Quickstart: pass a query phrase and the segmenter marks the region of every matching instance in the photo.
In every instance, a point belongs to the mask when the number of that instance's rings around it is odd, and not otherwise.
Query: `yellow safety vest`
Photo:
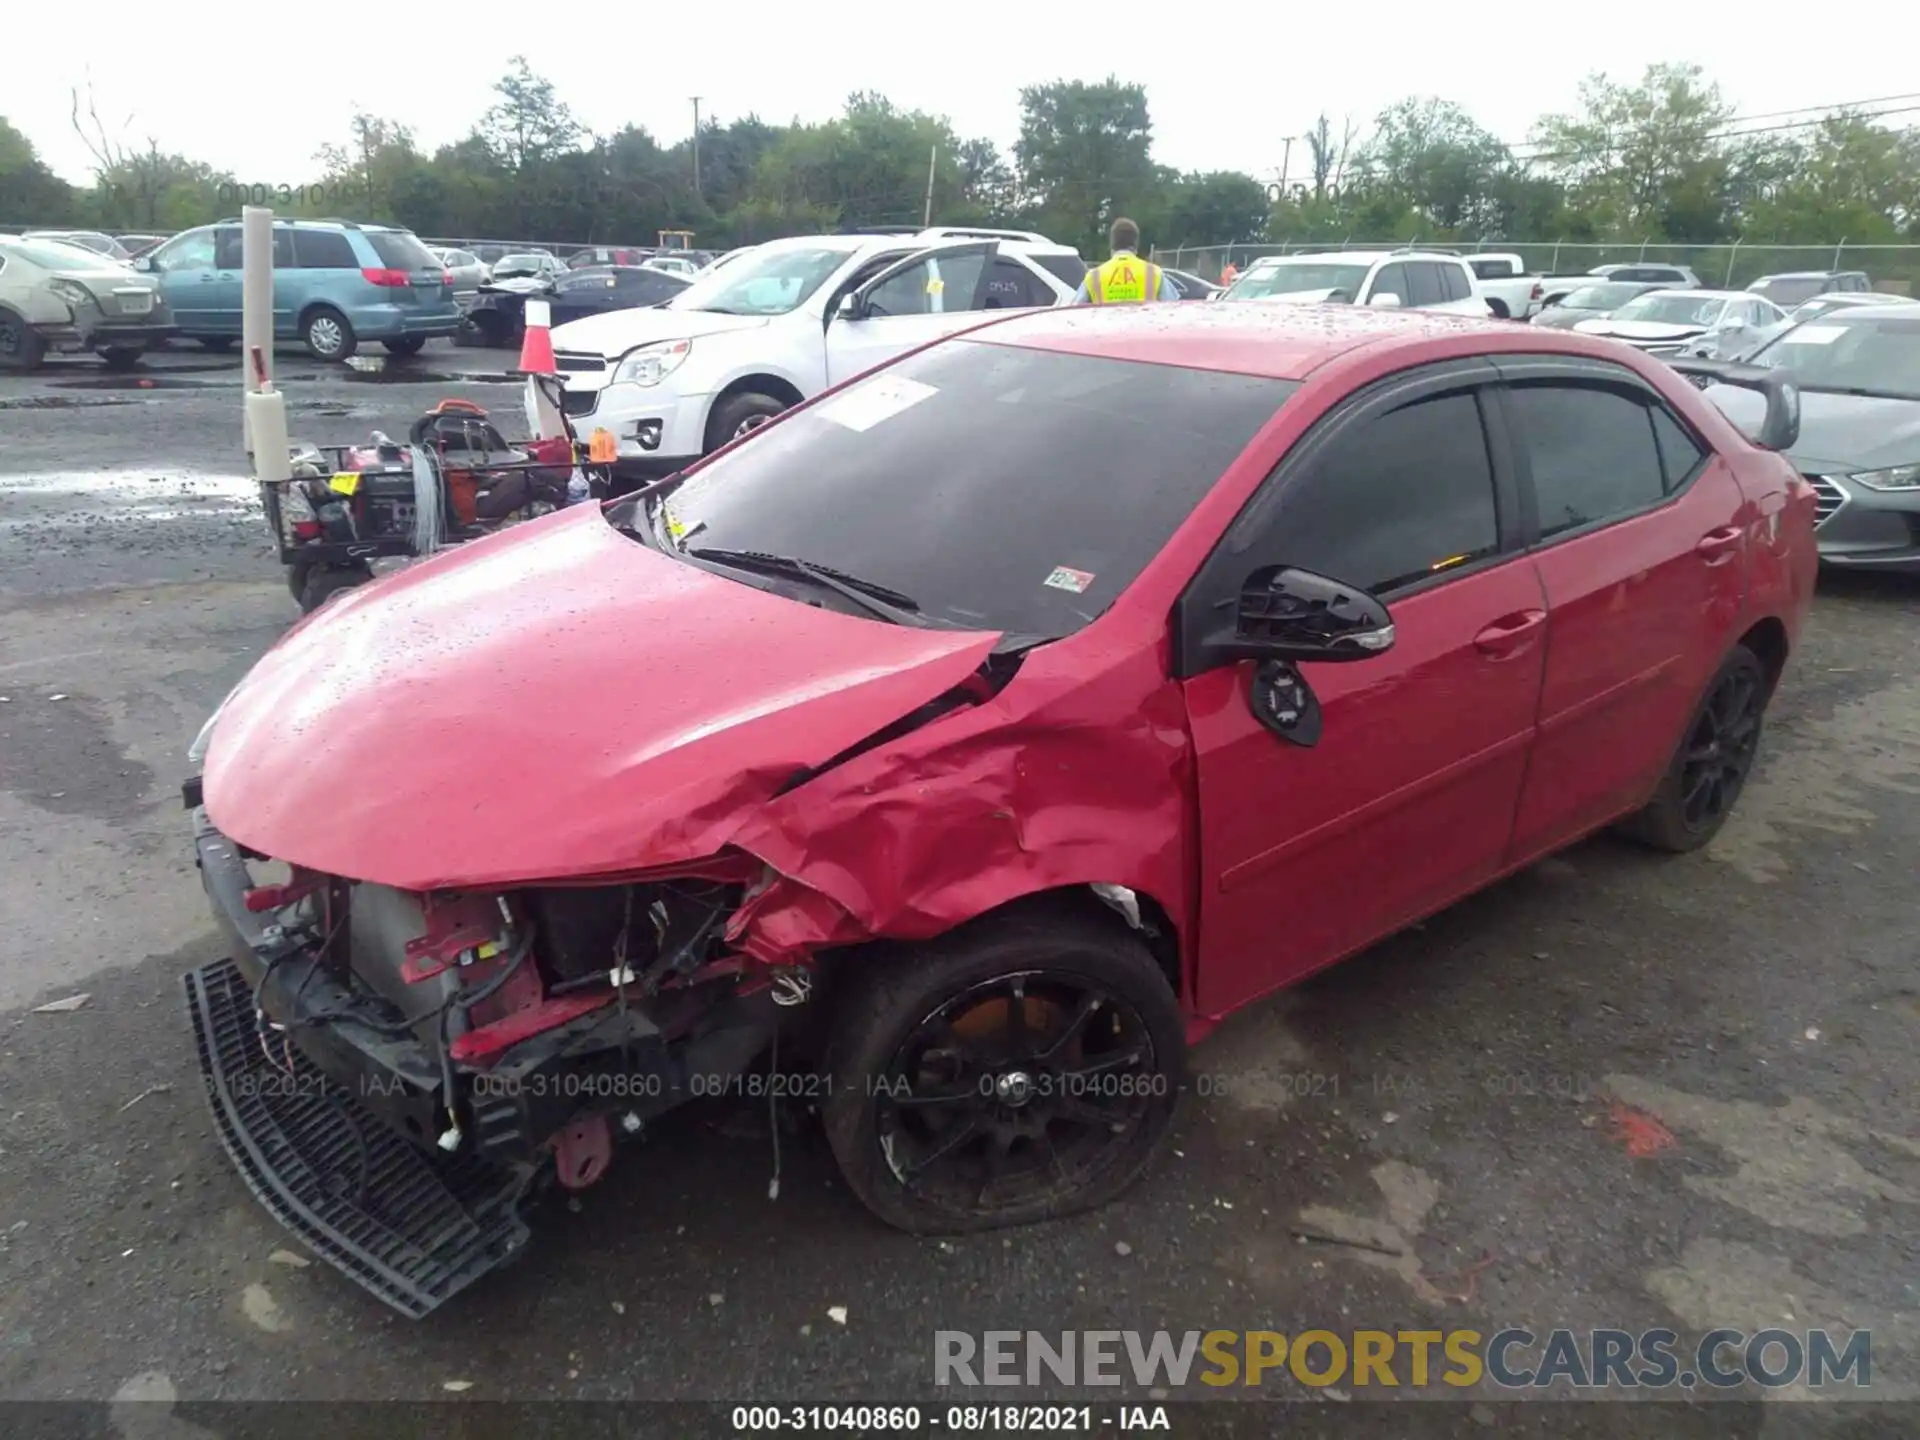
[[[1120,252],[1102,265],[1088,271],[1087,282],[1090,302],[1096,305],[1151,302],[1158,299],[1161,285],[1161,271],[1158,267],[1129,252]]]

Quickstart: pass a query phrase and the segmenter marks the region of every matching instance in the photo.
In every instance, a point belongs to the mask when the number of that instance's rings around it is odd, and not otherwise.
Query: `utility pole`
[[[700,105],[701,97],[690,97],[693,108],[693,133],[692,140],[693,178],[697,198],[703,198],[701,177],[699,144],[700,134]]]
[[[930,148],[929,170],[923,215],[923,229],[931,229],[931,217],[938,149],[937,144]]]
[[[1290,174],[1290,161],[1291,149],[1294,142],[1294,137],[1287,137],[1284,143],[1283,160],[1280,185],[1282,197],[1285,198],[1288,192],[1287,187]]]

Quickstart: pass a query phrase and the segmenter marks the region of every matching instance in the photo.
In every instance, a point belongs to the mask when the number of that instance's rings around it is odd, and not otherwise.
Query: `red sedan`
[[[1099,1204],[1135,1180],[1169,1127],[1189,1045],[1221,1017],[1607,825],[1671,852],[1704,845],[1737,799],[1814,588],[1813,493],[1780,456],[1751,442],[1674,370],[1608,342],[1493,323],[1360,310],[1246,305],[1029,312],[984,325],[814,399],[685,473],[616,503],[565,510],[344,595],[295,628],[233,692],[194,747],[205,774],[187,783],[204,879],[234,956],[187,979],[221,1133],[258,1195],[317,1249],[401,1309],[420,1314],[519,1248],[531,1179],[591,1184],[619,1139],[685,1098],[716,1093],[816,1103],[850,1187],[886,1221],[921,1232],[1017,1223]],[[1746,376],[1769,392],[1768,445],[1792,442],[1792,388]]]

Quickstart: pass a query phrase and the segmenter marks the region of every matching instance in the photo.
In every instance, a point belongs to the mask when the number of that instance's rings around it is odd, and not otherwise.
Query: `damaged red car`
[[[887,1222],[922,1233],[1060,1216],[1113,1198],[1141,1174],[1171,1124],[1189,1046],[1220,1018],[1605,825],[1679,852],[1712,837],[1748,778],[1765,711],[1808,609],[1815,571],[1813,492],[1776,453],[1798,426],[1794,391],[1775,374],[1693,364],[1697,378],[1765,390],[1769,416],[1756,444],[1677,371],[1602,340],[1443,317],[1252,305],[1018,313],[933,345],[794,409],[686,472],[606,505],[565,509],[341,596],[294,628],[244,679],[201,733],[187,790],[202,877],[232,956],[187,977],[188,998],[221,1139],[259,1198],[310,1246],[400,1310],[421,1315],[522,1248],[525,1202],[546,1180],[583,1187],[658,1114],[701,1094],[782,1094],[816,1105],[848,1188]]]

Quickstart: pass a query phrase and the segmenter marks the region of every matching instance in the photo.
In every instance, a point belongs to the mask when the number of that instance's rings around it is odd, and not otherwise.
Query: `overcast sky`
[[[1037,5],[970,13],[947,7],[849,7],[734,0],[719,5],[564,5],[468,3],[433,7],[215,7],[200,14],[95,0],[80,21],[57,5],[27,4],[6,18],[10,54],[0,109],[54,168],[73,181],[88,179],[88,155],[69,125],[70,88],[91,82],[108,127],[212,163],[244,183],[293,184],[313,177],[318,146],[342,138],[356,106],[410,125],[425,149],[461,137],[491,101],[490,85],[516,52],[552,81],[583,123],[602,133],[635,122],[670,144],[691,129],[691,95],[722,120],[756,112],[770,122],[829,117],[853,89],[879,89],[900,105],[947,115],[962,136],[984,135],[1011,146],[1021,85],[1112,74],[1147,86],[1158,161],[1185,169],[1233,168],[1277,180],[1287,136],[1301,137],[1319,111],[1367,119],[1401,96],[1431,93],[1460,102],[1501,139],[1519,143],[1540,113],[1572,106],[1580,77],[1596,70],[1627,80],[1655,60],[1700,61],[1744,117],[1899,94],[1920,88],[1911,45],[1893,42],[1892,9],[1843,1],[1820,8],[1819,33],[1852,37],[1841,51],[1784,44],[1804,29],[1784,9],[1687,6],[1660,11],[1656,37],[1606,11],[1592,24],[1557,19],[1572,12],[1516,5],[1451,12],[1458,47],[1442,41],[1440,25],[1400,26],[1393,17],[1435,14],[1429,7],[1071,7],[1046,24]],[[241,30],[249,9],[262,16],[257,40]],[[1292,178],[1304,171],[1305,146],[1295,140]]]

